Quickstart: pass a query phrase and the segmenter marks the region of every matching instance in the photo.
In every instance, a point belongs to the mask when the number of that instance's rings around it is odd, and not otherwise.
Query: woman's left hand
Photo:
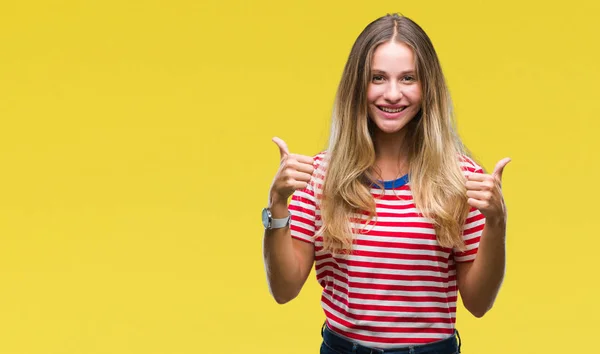
[[[512,160],[509,158],[504,158],[497,163],[492,174],[472,173],[467,176],[466,186],[469,205],[478,209],[485,216],[488,221],[495,220],[504,223],[506,219],[506,208],[502,194],[501,181],[504,167]]]

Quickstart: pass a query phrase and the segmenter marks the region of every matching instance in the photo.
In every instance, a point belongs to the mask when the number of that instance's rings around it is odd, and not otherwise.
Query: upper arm
[[[453,252],[455,263],[457,283],[458,290],[464,302],[466,306],[470,298],[468,279],[468,275],[473,266],[476,257],[479,250],[479,244],[485,224],[485,218],[481,212],[478,209],[471,207],[463,226],[463,233],[462,235],[465,248],[461,250],[454,249]]]
[[[301,279],[301,285],[304,285],[309,275],[313,265],[315,256],[314,245],[313,243],[306,242],[295,238],[292,238],[293,245],[296,257],[298,261],[299,270]]]
[[[459,291],[464,300],[465,293],[467,289],[466,282],[467,277],[468,279],[468,274],[473,265],[474,262],[456,262],[456,274],[458,291]]]

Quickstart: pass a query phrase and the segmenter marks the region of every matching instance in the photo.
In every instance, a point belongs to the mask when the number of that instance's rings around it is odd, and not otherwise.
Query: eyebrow
[[[415,74],[416,72],[416,70],[407,70],[402,72],[401,71],[400,75],[411,74]],[[375,69],[372,69],[372,72],[375,73],[387,74],[388,73],[383,70]]]

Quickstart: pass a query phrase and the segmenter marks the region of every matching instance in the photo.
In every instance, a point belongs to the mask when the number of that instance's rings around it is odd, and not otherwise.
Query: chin
[[[373,127],[382,133],[387,134],[395,134],[400,132],[404,130],[404,129],[409,123],[412,119],[407,120],[397,121],[392,121],[381,119],[377,119],[373,120]]]
[[[379,132],[387,134],[392,134],[396,133],[400,131],[404,128],[405,125],[400,125],[396,124],[392,125],[388,124],[375,122],[374,126]]]

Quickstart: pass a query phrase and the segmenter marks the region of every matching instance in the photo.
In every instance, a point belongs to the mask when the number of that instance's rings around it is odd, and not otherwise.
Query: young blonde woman
[[[320,353],[460,353],[460,342],[455,326],[456,301],[459,291],[464,305],[474,316],[481,317],[492,307],[504,277],[506,213],[501,187],[502,172],[509,159],[501,160],[490,175],[468,156],[453,126],[451,100],[436,52],[426,33],[410,19],[397,15],[387,15],[369,24],[354,43],[343,73],[336,97],[330,140],[327,150],[315,156],[292,154],[280,138],[273,139],[280,149],[281,163],[271,187],[268,207],[263,210],[264,236],[264,259],[270,292],[278,303],[286,303],[298,295],[314,264],[318,281],[323,288],[321,302],[326,319]]]

